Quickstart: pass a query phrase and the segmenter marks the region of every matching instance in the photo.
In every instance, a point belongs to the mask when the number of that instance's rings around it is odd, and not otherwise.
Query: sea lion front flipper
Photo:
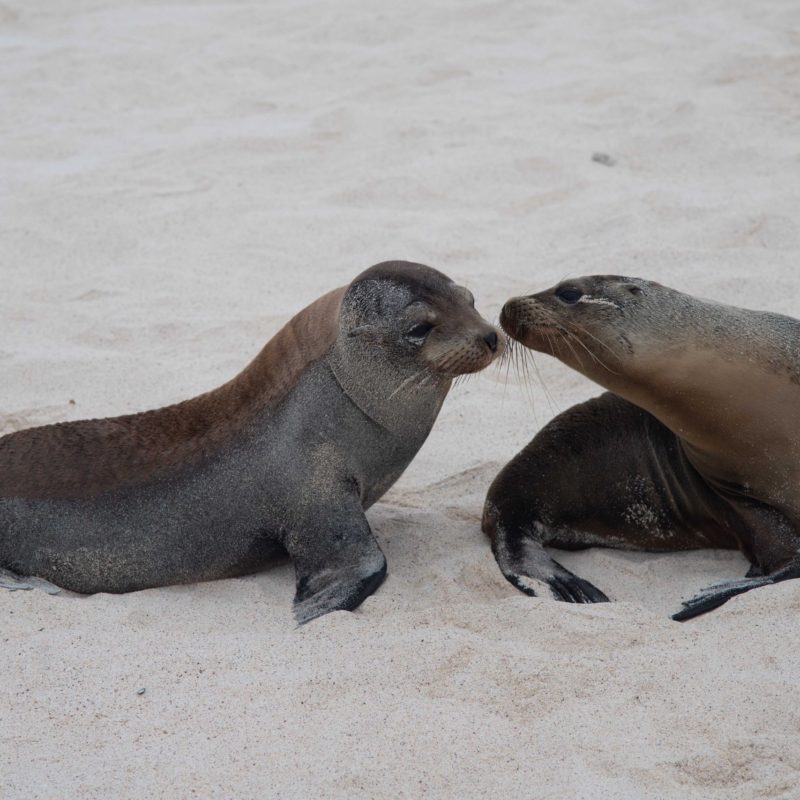
[[[357,562],[334,567],[329,565],[323,566],[314,573],[297,575],[297,589],[294,602],[294,614],[299,626],[333,611],[344,610],[351,611],[357,607],[380,586],[386,575],[386,561],[379,549],[377,554],[362,554]]]
[[[672,615],[672,619],[678,621],[685,621],[717,608],[725,603],[734,596],[744,593],[752,589],[800,577],[800,565],[793,563],[769,575],[762,577],[749,577],[718,583],[706,588],[688,600],[683,602],[683,609]]]
[[[503,574],[509,582],[522,592],[530,596],[545,596],[550,595],[553,599],[566,602],[585,603],[608,602],[609,598],[600,590],[589,582],[577,576],[552,559],[540,543],[529,537],[506,537],[499,528],[493,544],[494,555]]]
[[[296,578],[296,593],[294,601],[294,614],[299,626],[318,617],[336,610],[353,610],[378,588],[386,576],[386,560],[370,529],[362,510],[350,509],[350,515],[329,514],[319,520],[325,526],[317,531],[306,529],[301,536],[292,536],[286,546],[295,564]]]
[[[12,591],[39,589],[50,595],[60,594],[61,588],[42,578],[31,576],[22,576],[10,570],[4,568],[0,568],[0,589]]]
[[[21,576],[7,569],[0,568],[0,589],[4,589],[9,591],[30,590],[34,588],[33,584]]]

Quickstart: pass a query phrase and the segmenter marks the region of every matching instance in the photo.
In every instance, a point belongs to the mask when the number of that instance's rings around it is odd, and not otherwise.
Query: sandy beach
[[[0,434],[43,423],[127,413],[172,403],[215,387],[236,374],[296,310],[376,262],[395,257],[429,263],[470,287],[490,320],[511,295],[541,290],[570,275],[613,273],[647,277],[698,296],[800,317],[800,7],[795,0],[607,3],[289,1],[210,3],[3,0],[0,20]],[[338,612],[297,630],[291,617],[294,571],[289,562],[247,578],[119,595],[51,596],[41,591],[0,592],[0,797],[4,800],[51,798],[526,798],[543,800],[798,800],[800,792],[800,580],[753,591],[686,625],[668,619],[683,598],[716,581],[745,574],[745,558],[730,552],[639,555],[595,549],[556,557],[612,597],[613,603],[581,607],[523,596],[502,578],[479,527],[483,499],[494,474],[555,414],[602,391],[555,360],[541,355],[530,378],[493,367],[451,391],[431,436],[403,477],[367,515],[390,565],[386,583],[354,613]]]

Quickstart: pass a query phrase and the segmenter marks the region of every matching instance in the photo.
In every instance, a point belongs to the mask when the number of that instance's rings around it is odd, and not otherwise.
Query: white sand
[[[378,260],[402,257],[431,263],[471,286],[489,317],[514,293],[546,287],[565,276],[601,271],[646,276],[704,297],[800,315],[800,6],[795,2],[632,2],[259,2],[175,4],[13,0],[0,6],[0,430],[155,407],[210,389],[237,372],[295,310]],[[599,391],[560,363],[537,358],[553,406],[534,380],[532,407],[519,380],[490,372],[453,391],[426,446],[401,481],[368,515],[390,562],[387,582],[357,613],[337,613],[296,631],[291,618],[293,574],[290,564],[244,579],[116,596],[51,597],[41,592],[0,593],[0,798],[467,798],[735,800],[800,797],[800,581],[754,591],[689,624],[670,623],[666,615],[700,586],[745,572],[745,560],[730,552],[641,557],[594,549],[562,560],[619,602],[583,608],[523,597],[503,580],[478,527],[483,496],[494,473],[556,412]],[[617,159],[611,167],[590,160],[596,150]]]

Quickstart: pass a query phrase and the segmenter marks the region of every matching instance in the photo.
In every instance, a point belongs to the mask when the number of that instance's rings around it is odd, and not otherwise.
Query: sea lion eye
[[[432,329],[433,325],[424,321],[423,323],[419,323],[413,326],[406,334],[407,338],[423,340]]]
[[[563,287],[565,288],[558,289],[555,294],[558,299],[567,304],[575,304],[584,294],[582,291],[573,287]]]

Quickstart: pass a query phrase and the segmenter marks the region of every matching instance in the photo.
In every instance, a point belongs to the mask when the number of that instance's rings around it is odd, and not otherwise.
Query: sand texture
[[[120,414],[171,403],[217,386],[239,371],[294,311],[378,261],[401,257],[431,264],[470,286],[490,319],[509,296],[543,289],[566,276],[600,272],[645,276],[702,297],[800,316],[800,6],[796,0],[663,2],[374,2],[302,0],[216,3],[2,0],[0,18],[0,433],[54,421]],[[687,625],[668,620],[685,596],[748,568],[738,553],[635,555],[596,549],[563,557],[563,563],[603,589],[616,602],[586,607],[524,597],[503,580],[478,526],[483,499],[492,477],[555,413],[598,393],[599,388],[544,355],[529,379],[494,368],[453,390],[429,439],[403,478],[368,515],[390,565],[386,584],[355,613],[339,612],[298,630],[290,613],[295,578],[290,563],[244,579],[110,596],[50,596],[41,591],[0,592],[0,798],[529,798],[533,800],[795,800],[800,797],[800,580],[754,591]]]

